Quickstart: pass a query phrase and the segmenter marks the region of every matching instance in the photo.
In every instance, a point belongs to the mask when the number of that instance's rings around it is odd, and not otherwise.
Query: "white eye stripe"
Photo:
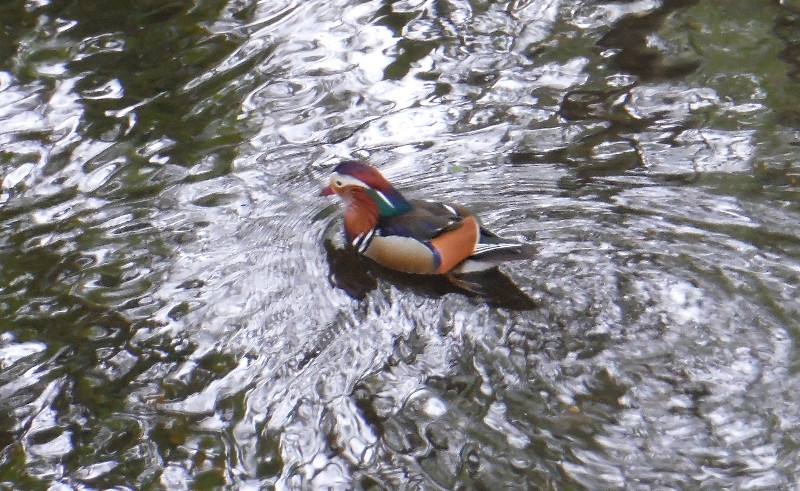
[[[383,192],[372,188],[363,182],[351,176],[341,174],[334,172],[331,177],[331,183],[333,187],[340,188],[350,185],[373,190],[381,199],[384,202],[391,208],[395,208],[395,206]]]
[[[333,173],[331,177],[331,183],[336,187],[342,187],[350,185],[365,188],[370,187],[363,182],[353,177],[337,173]]]

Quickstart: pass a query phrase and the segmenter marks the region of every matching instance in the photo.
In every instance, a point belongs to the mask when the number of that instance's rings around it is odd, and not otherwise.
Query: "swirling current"
[[[7,0],[0,7],[0,486],[4,489],[795,489],[800,478],[800,300],[800,166],[800,4],[794,1],[644,0],[610,2],[582,0],[208,0],[188,1]],[[343,245],[340,204],[317,195],[332,168],[343,158],[367,159],[408,195],[468,204],[496,232],[534,245],[535,257],[500,266],[507,283],[491,298],[469,295],[437,280],[392,274],[356,257]]]

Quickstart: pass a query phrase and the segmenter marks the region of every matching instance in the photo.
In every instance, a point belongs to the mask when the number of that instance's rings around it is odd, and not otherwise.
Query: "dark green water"
[[[110,1],[4,0],[0,13],[0,488],[14,489],[794,489],[800,478],[800,381],[796,344],[800,333],[800,6],[799,2],[683,0],[599,2],[584,0],[476,1]],[[377,270],[343,252],[338,204],[316,196],[338,158],[367,158],[409,195],[455,201],[471,206],[493,230],[536,244],[538,256],[501,269],[538,307],[521,310]]]

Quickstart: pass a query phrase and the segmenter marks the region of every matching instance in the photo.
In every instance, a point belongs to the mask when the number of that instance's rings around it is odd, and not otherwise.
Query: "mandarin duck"
[[[472,291],[471,285],[457,281],[452,275],[484,270],[494,267],[499,260],[522,259],[532,256],[532,246],[500,237],[483,227],[477,217],[463,206],[418,200],[408,200],[376,169],[367,163],[356,161],[342,161],[332,172],[329,184],[320,192],[320,196],[337,195],[344,201],[344,230],[347,241],[360,253],[386,268],[407,273],[430,275],[445,275],[458,286]]]

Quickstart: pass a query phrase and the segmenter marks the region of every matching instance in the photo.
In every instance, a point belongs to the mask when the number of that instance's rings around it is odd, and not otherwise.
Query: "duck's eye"
[[[341,182],[343,181],[338,180],[337,179],[334,183],[336,187],[341,187],[343,183]]]

